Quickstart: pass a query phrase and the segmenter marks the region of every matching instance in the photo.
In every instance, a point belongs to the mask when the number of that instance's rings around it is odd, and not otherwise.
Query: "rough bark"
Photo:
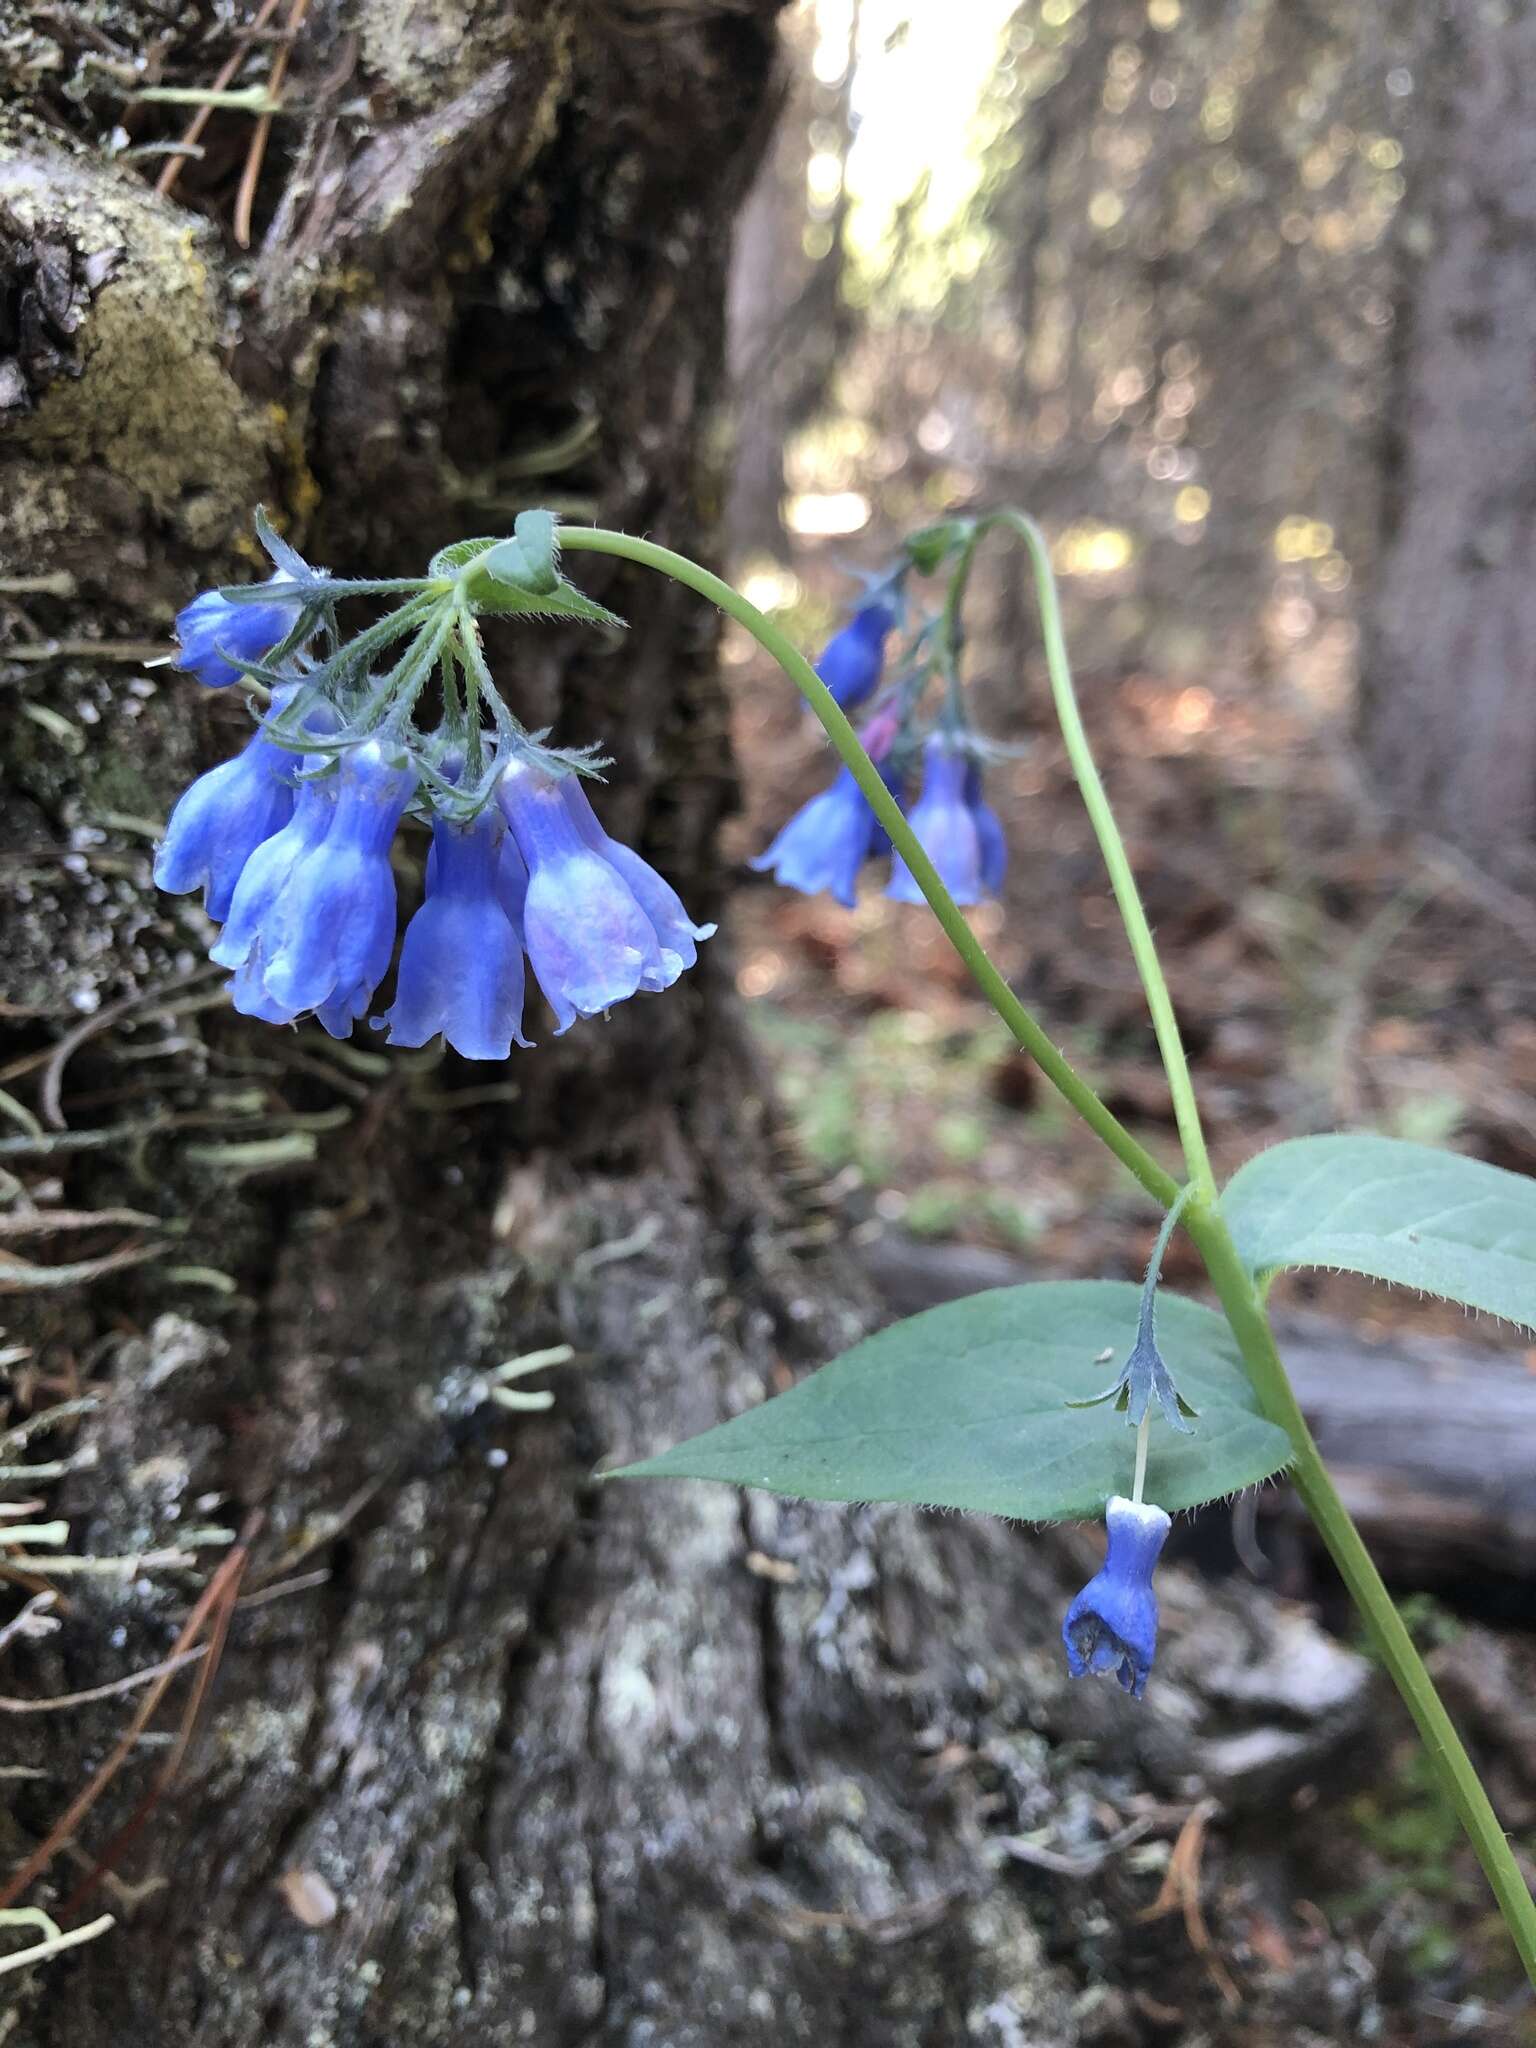
[[[1536,365],[1536,159],[1526,114],[1536,82],[1536,9],[1516,6],[1443,9],[1437,45],[1423,71],[1419,153],[1399,233],[1399,318],[1385,455],[1387,549],[1370,616],[1362,736],[1381,793],[1394,810],[1486,859],[1528,852],[1536,830],[1536,701],[1530,666],[1536,616],[1529,566],[1536,537],[1536,427],[1530,396]]]
[[[248,130],[218,120],[174,203],[101,154],[95,101],[63,91],[81,52],[38,56],[2,157],[7,664],[0,709],[8,905],[0,993],[7,1085],[69,1125],[0,1139],[7,1202],[153,1215],[127,1235],[157,1258],[74,1287],[21,1279],[32,1391],[106,1383],[62,1499],[78,1549],[117,1556],[262,1509],[254,1583],[328,1575],[237,1613],[200,1738],[122,1871],[142,1892],[130,1926],[5,1992],[25,2048],[576,2044],[1066,2044],[1140,2039],[1137,1993],[1196,2017],[1224,2009],[1204,1962],[1134,1915],[1149,1887],[1103,1846],[1108,1815],[1169,1835],[1207,1792],[1240,1817],[1329,1767],[1358,1730],[1366,1676],[1295,1612],[1170,1578],[1161,1709],[1066,1684],[1054,1635],[1093,1546],[959,1519],[801,1510],[716,1489],[597,1485],[593,1467],[694,1431],[846,1341],[869,1312],[852,1270],[811,1243],[714,954],[693,982],[485,1075],[423,1060],[339,1059],[316,1034],[257,1031],[202,1001],[198,915],[149,889],[144,836],[189,774],[239,734],[239,711],[158,670],[147,684],[120,650],[162,641],[175,603],[236,568],[251,501],[264,496],[315,558],[345,570],[415,569],[431,547],[554,494],[697,550],[715,482],[701,461],[720,372],[725,237],[771,88],[772,5],[398,7],[361,3],[315,14],[294,59],[304,114],[276,134],[245,259],[226,229]],[[585,580],[635,622],[622,650],[563,631],[509,633],[496,649],[526,717],[615,754],[614,815],[705,908],[729,777],[710,619],[678,592],[594,572]],[[165,1653],[195,1580],[80,1581],[57,1637],[16,1647],[19,1690],[85,1687]],[[3,1847],[19,1860],[123,1726],[113,1702],[16,1724],[17,1792]],[[1255,2040],[1292,2010],[1331,2030],[1369,2022],[1369,1973],[1321,1935],[1288,1979],[1251,1972]],[[485,1400],[489,1366],[562,1339],[578,1347],[550,1416],[509,1418]],[[1290,1845],[1269,1841],[1258,1862],[1211,1845],[1239,1917],[1267,1886],[1291,1894]],[[139,1752],[83,1834],[92,1849],[130,1813],[161,1750]],[[108,40],[164,50],[164,16],[121,5]],[[292,1904],[321,1879],[337,1910],[306,1922]],[[60,1900],[75,1869],[66,1858],[32,1896]]]

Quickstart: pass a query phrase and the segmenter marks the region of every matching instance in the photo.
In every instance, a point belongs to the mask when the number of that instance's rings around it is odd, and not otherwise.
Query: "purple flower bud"
[[[955,902],[967,906],[978,902],[983,894],[981,838],[973,811],[966,799],[968,759],[945,733],[936,733],[925,745],[923,790],[908,815],[911,827]],[[887,894],[898,900],[922,904],[927,902],[899,853],[894,859]]]
[[[450,1046],[469,1059],[506,1060],[513,1044],[528,1045],[521,1031],[525,976],[520,939],[497,897],[498,856],[506,828],[500,814],[489,810],[464,827],[437,818],[433,830],[433,860],[426,899],[408,924],[402,948],[394,1003],[383,1019],[392,1045],[421,1046],[441,1032]]]
[[[416,780],[414,770],[389,758],[376,740],[343,755],[335,811],[326,835],[293,866],[264,923],[262,984],[268,997],[295,1013],[318,1009],[337,997],[352,998],[365,989],[364,1003],[388,969],[396,930],[396,893],[388,849]]]
[[[1070,1673],[1074,1678],[1089,1674],[1116,1674],[1123,1689],[1141,1699],[1155,1656],[1158,1622],[1158,1604],[1151,1578],[1171,1526],[1171,1518],[1161,1508],[1115,1496],[1108,1501],[1106,1512],[1108,1547],[1105,1564],[1067,1609],[1062,1632]]]
[[[284,828],[292,814],[294,755],[258,733],[239,753],[194,781],[177,802],[154,860],[155,885],[168,893],[188,893],[202,886],[207,913],[220,922],[227,916],[236,885],[248,860],[261,844]]]
[[[213,590],[202,592],[177,615],[176,628],[179,644],[176,665],[211,688],[223,688],[240,680],[244,664],[260,659],[289,633],[293,623],[293,608],[299,598],[275,596],[270,603],[234,603]],[[294,580],[281,569],[267,583],[276,592]]]
[[[893,611],[883,604],[877,603],[858,609],[851,621],[830,640],[816,665],[818,675],[844,711],[850,711],[865,701],[879,684],[883,668],[885,639],[895,622]]]
[[[511,769],[498,786],[498,799],[529,873],[523,912],[524,943],[537,980],[556,1015],[558,1034],[566,1031],[578,1015],[596,1015],[640,990],[670,987],[684,968],[681,954],[658,943],[656,931],[627,881],[583,840],[561,789],[562,779],[528,767]]]
[[[625,881],[651,923],[660,946],[677,954],[686,970],[695,964],[697,953],[696,943],[714,935],[716,925],[693,925],[677,893],[635,850],[608,836],[593,810],[580,777],[573,775],[563,780],[561,794],[585,844],[609,863]]]

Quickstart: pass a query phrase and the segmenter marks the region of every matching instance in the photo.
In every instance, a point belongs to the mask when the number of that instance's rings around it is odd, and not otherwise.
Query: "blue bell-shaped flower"
[[[925,745],[923,790],[909,812],[910,825],[957,905],[973,905],[983,894],[983,857],[981,836],[965,791],[970,760],[947,733],[938,732]],[[886,893],[897,900],[921,904],[927,902],[899,853],[893,858],[891,878]]]
[[[294,864],[262,925],[262,984],[267,997],[296,1014],[341,1002],[359,1016],[388,967],[395,939],[397,903],[388,851],[402,812],[415,787],[416,772],[375,740],[342,756],[335,810],[326,835]]]
[[[583,839],[562,790],[564,779],[527,766],[511,768],[498,785],[498,799],[529,873],[522,913],[523,938],[532,969],[555,1014],[558,1036],[580,1016],[596,1015],[640,991],[669,987],[683,970],[682,954],[659,944],[655,929],[626,879]]]
[[[608,835],[595,814],[580,776],[571,775],[561,784],[561,792],[583,841],[621,876],[650,921],[660,947],[678,954],[685,969],[696,964],[697,943],[715,934],[716,925],[694,925],[676,892],[644,858],[631,848]]]
[[[1153,1572],[1172,1524],[1170,1516],[1159,1507],[1114,1496],[1106,1506],[1108,1549],[1104,1566],[1069,1605],[1062,1631],[1070,1675],[1115,1674],[1122,1688],[1139,1699],[1143,1696],[1155,1655],[1159,1606],[1152,1585]]]
[[[398,970],[394,1004],[379,1022],[388,1028],[390,1044],[417,1048],[441,1032],[449,1045],[465,1057],[480,1060],[508,1059],[512,1044],[529,1045],[521,1031],[525,976],[521,943],[498,898],[498,859],[507,828],[499,813],[489,809],[465,826],[437,818],[433,826],[433,855],[425,900],[407,925]]]
[[[179,645],[174,664],[211,688],[223,688],[240,680],[245,662],[258,661],[288,635],[294,621],[295,596],[282,597],[282,586],[294,580],[285,570],[278,570],[265,586],[275,592],[272,602],[234,603],[215,590],[202,592],[177,614],[176,629]]]
[[[883,603],[877,602],[860,607],[851,620],[829,641],[815,667],[820,678],[845,712],[851,711],[870,697],[880,682],[884,663],[885,640],[895,623],[895,613]]]
[[[298,764],[294,755],[258,733],[238,754],[199,777],[183,793],[174,808],[154,858],[154,883],[167,893],[188,893],[202,886],[207,913],[218,922],[226,917],[243,868],[260,845],[287,825],[294,807],[293,775]]]
[[[843,766],[827,788],[811,799],[787,821],[765,852],[748,864],[756,871],[770,871],[780,884],[811,896],[825,890],[848,908],[855,907],[858,873],[877,843],[878,821],[848,768]]]

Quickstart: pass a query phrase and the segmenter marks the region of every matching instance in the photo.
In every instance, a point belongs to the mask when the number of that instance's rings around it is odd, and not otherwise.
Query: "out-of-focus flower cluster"
[[[912,563],[906,560],[880,579],[822,652],[816,671],[844,713],[852,714],[873,700],[873,711],[858,736],[954,901],[968,907],[1000,892],[1008,860],[1002,825],[983,795],[983,764],[990,748],[970,727],[958,678],[958,647],[945,641],[937,620],[924,621],[908,636],[901,632],[908,609],[903,583]],[[926,900],[904,859],[893,848],[850,770],[843,766],[828,786],[793,815],[753,866],[803,894],[827,893],[853,907],[865,863],[892,855],[886,893],[897,900],[919,904]],[[947,682],[945,701],[936,723],[922,724],[920,706],[931,679]],[[887,646],[893,635],[907,640],[891,681],[886,683]]]
[[[391,845],[408,812],[430,826],[424,900],[405,928],[391,1006],[373,1020],[396,1046],[419,1047],[440,1034],[465,1057],[502,1060],[523,1037],[525,959],[555,1015],[557,1033],[639,992],[670,988],[715,928],[694,923],[671,887],[637,852],[606,834],[586,793],[591,757],[552,750],[507,712],[485,663],[475,613],[527,610],[620,624],[574,590],[554,568],[553,525],[523,530],[518,541],[443,551],[422,580],[340,583],[313,569],[259,522],[278,573],[252,591],[203,592],[178,616],[179,665],[215,689],[246,677],[270,700],[245,748],[195,781],[176,804],[155,859],[155,881],[171,894],[202,890],[207,913],[221,926],[210,957],[230,970],[235,1008],[275,1024],[312,1016],[341,1038],[368,1012],[395,956],[398,914]],[[403,600],[387,618],[348,640],[336,631],[336,607],[341,598],[390,594]],[[441,676],[441,719],[424,731],[415,714],[435,669]],[[400,640],[406,651],[383,675],[372,664]]]

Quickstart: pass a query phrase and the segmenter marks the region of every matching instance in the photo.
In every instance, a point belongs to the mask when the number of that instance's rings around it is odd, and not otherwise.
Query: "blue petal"
[[[293,599],[263,604],[235,604],[212,590],[201,593],[177,615],[176,628],[179,644],[176,666],[193,674],[209,688],[222,688],[238,681],[243,673],[241,663],[259,659],[288,634],[293,622]],[[281,571],[269,581],[269,587],[279,587],[292,579]]]
[[[438,820],[434,826],[434,870],[427,898],[408,925],[401,953],[394,1004],[384,1018],[391,1044],[420,1047],[441,1032],[454,1049],[469,1059],[505,1060],[514,1043],[527,1046],[521,1030],[525,975],[519,938],[497,898],[497,864],[505,828],[497,813],[487,813],[465,828]]]
[[[601,856],[625,881],[650,922],[661,947],[676,953],[685,969],[695,966],[698,942],[711,937],[717,928],[714,924],[694,925],[678,895],[657,871],[634,850],[608,835],[595,815],[580,778],[572,774],[561,786],[562,795],[584,843]]]
[[[294,865],[264,925],[266,960],[263,979],[267,993],[292,1011],[310,1010],[366,985],[370,994],[388,969],[396,929],[396,892],[387,849],[415,784],[414,770],[393,764],[376,741],[348,753],[341,767],[335,815],[326,836]]]
[[[828,788],[813,798],[788,821],[766,851],[749,864],[756,871],[771,871],[782,885],[812,895],[825,890],[850,909],[855,905],[858,873],[871,848],[877,820],[848,769],[843,766]]]
[[[683,969],[680,954],[660,946],[650,921],[625,880],[581,839],[556,778],[528,769],[511,771],[499,785],[498,798],[530,873],[523,913],[524,943],[536,977],[555,1014],[558,1033],[566,1030],[578,1015],[595,1015],[641,990],[668,987]]]
[[[224,928],[209,952],[213,962],[233,968],[239,967],[262,940],[267,922],[296,863],[322,841],[336,813],[337,781],[329,775],[323,779],[307,776],[300,784],[288,824],[257,847],[242,870],[230,904]]]
[[[973,761],[968,770],[965,787],[966,800],[976,827],[981,851],[981,882],[983,890],[988,896],[996,896],[1001,892],[1008,864],[1008,848],[1004,829],[996,813],[984,800],[980,765]]]
[[[227,915],[242,869],[260,844],[286,826],[294,806],[293,789],[284,777],[290,773],[294,757],[258,735],[237,755],[197,779],[178,800],[154,860],[155,885],[169,893],[187,893],[201,886],[209,915],[220,922]]]
[[[1115,1673],[1124,1689],[1142,1698],[1155,1655],[1159,1608],[1151,1577],[1171,1526],[1171,1518],[1160,1508],[1114,1496],[1107,1505],[1108,1550],[1104,1566],[1070,1604],[1061,1630],[1071,1676]]]
[[[962,905],[974,905],[982,896],[982,848],[974,815],[965,798],[966,761],[939,735],[926,745],[923,791],[909,813],[910,825],[955,902]],[[896,899],[920,904],[926,901],[899,853],[894,859],[887,894]]]
[[[830,640],[816,665],[818,675],[844,711],[856,708],[872,694],[880,680],[883,668],[885,639],[895,619],[886,606],[878,604],[859,609],[852,620]]]

